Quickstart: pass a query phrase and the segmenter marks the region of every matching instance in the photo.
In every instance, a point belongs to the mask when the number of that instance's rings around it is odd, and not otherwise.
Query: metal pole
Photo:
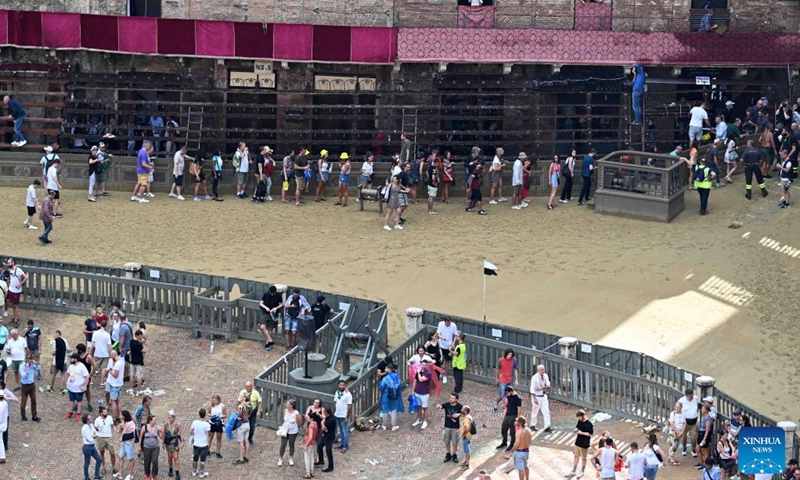
[[[484,271],[483,273],[483,320],[485,324],[486,322],[486,275]]]

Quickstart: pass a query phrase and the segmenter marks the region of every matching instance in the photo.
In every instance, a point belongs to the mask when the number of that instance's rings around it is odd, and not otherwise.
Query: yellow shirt
[[[249,393],[245,388],[241,391],[238,397],[238,402],[243,405],[245,412],[248,416],[253,412],[257,411],[262,402],[262,398],[257,390],[255,388]]]

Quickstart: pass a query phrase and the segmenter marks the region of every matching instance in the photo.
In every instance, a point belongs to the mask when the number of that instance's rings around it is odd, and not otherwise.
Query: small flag
[[[498,267],[490,262],[484,260],[484,275],[491,276],[497,276],[498,274]]]

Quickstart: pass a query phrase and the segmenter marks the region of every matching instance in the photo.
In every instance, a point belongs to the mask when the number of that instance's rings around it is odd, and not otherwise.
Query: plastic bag
[[[408,399],[409,409],[409,413],[413,414],[414,413],[416,412],[419,407],[418,400],[416,396],[417,395],[411,394]]]
[[[289,182],[287,181],[283,181],[282,187],[283,191],[288,191],[289,189]]]

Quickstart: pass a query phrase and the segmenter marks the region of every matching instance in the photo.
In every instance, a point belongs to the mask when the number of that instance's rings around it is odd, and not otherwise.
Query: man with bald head
[[[541,410],[543,421],[544,431],[549,433],[551,430],[550,426],[551,420],[547,394],[551,387],[549,377],[545,371],[544,365],[537,366],[537,373],[532,377],[530,386],[532,409],[530,424],[530,430],[536,431],[537,416]]]
[[[248,438],[249,445],[253,445],[253,437],[258,416],[259,416],[262,404],[262,398],[259,392],[253,388],[253,383],[249,381],[245,383],[245,388],[238,394],[238,403],[243,409],[246,416],[247,416],[250,427]]]

